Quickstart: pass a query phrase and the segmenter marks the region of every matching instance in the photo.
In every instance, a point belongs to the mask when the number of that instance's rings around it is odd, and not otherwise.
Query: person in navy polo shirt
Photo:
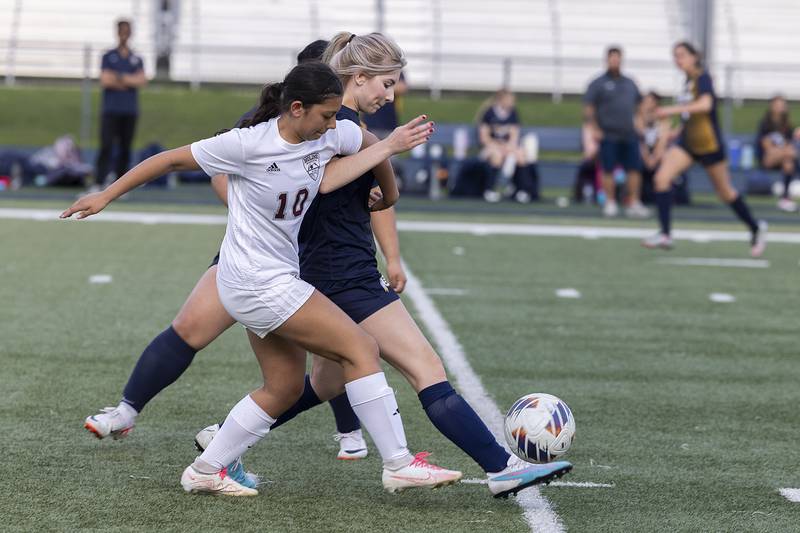
[[[96,183],[94,187],[99,188],[108,175],[113,146],[117,144],[118,150],[114,171],[117,178],[123,175],[129,168],[131,147],[138,115],[138,89],[147,83],[143,69],[143,63],[141,57],[133,53],[128,44],[131,34],[131,23],[127,20],[119,20],[117,24],[118,46],[106,52],[102,58],[100,81],[102,88],[101,121],[100,126],[100,146],[96,166]]]

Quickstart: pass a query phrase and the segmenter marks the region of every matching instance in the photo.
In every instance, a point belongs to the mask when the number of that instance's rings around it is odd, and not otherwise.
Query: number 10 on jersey
[[[309,196],[309,192],[305,187],[295,192],[291,211],[295,218],[302,216],[306,202]],[[289,197],[291,193],[283,192],[278,195],[278,206],[273,219],[281,220],[286,218],[286,212],[289,201]]]

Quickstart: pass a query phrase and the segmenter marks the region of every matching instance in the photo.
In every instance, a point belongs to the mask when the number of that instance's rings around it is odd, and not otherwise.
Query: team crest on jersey
[[[320,160],[319,153],[313,153],[305,156],[302,159],[304,167],[310,177],[315,181],[319,180],[320,164]]]

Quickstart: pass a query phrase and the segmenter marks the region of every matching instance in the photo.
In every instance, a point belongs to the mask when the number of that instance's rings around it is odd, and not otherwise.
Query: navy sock
[[[429,418],[436,428],[445,436],[476,461],[486,472],[497,472],[505,469],[510,456],[499,444],[483,422],[469,405],[452,387],[447,380],[430,386],[419,392],[418,397]]]
[[[672,190],[668,191],[655,193],[655,202],[657,207],[661,233],[665,235],[670,235],[671,229],[671,212],[670,214],[672,203]]]
[[[736,199],[729,204],[731,208],[735,213],[739,219],[747,225],[752,233],[756,233],[758,230],[758,225],[741,195],[738,195]]]
[[[794,174],[788,173],[784,173],[783,176],[784,191],[782,197],[782,198],[789,199],[790,195],[789,194],[789,188]]]
[[[280,416],[276,419],[275,423],[270,428],[274,429],[287,422],[302,412],[312,408],[322,403],[318,396],[312,388],[309,375],[305,375],[305,383],[303,392],[299,400]]]
[[[190,365],[197,351],[185,342],[175,331],[172,325],[153,339],[141,355],[123,391],[123,401],[131,405],[137,412],[141,412],[147,403],[164,389],[178,379]]]
[[[330,400],[329,403],[335,417],[337,430],[340,433],[348,433],[357,430],[361,428],[360,421],[352,408],[345,392]]]

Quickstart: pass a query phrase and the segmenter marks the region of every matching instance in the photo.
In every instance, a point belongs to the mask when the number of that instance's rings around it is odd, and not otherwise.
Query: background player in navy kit
[[[98,189],[108,175],[113,147],[117,145],[117,155],[114,171],[117,178],[123,175],[129,168],[132,143],[139,112],[138,103],[138,89],[144,86],[147,82],[144,72],[142,59],[129,48],[128,43],[131,36],[131,22],[121,19],[117,24],[118,43],[117,47],[106,52],[102,58],[100,81],[102,92],[100,132],[100,148],[97,159],[94,191]]]
[[[504,496],[564,474],[572,468],[564,461],[542,465],[523,463],[504,450],[475,412],[450,384],[440,358],[415,323],[391,286],[383,281],[377,267],[373,237],[373,229],[390,265],[394,262],[402,273],[393,209],[370,215],[369,194],[375,178],[369,173],[332,193],[318,195],[310,207],[299,236],[301,255],[301,277],[330,299],[377,341],[381,356],[401,372],[417,393],[424,410],[436,428],[478,463],[489,476],[489,489],[497,496]],[[394,42],[379,34],[359,36],[343,33],[334,37],[323,57],[343,79],[345,86],[343,106],[336,118],[359,123],[358,112],[373,112],[386,101],[392,99],[393,88],[405,63],[402,53]],[[305,389],[299,401],[278,418],[272,428],[276,428],[301,412],[341,394],[345,379],[341,370],[324,358],[315,356],[312,375],[306,377]],[[332,403],[340,433],[348,430],[359,435],[348,436],[353,448],[346,459],[366,455],[366,446],[358,430],[358,420],[341,395]],[[212,439],[215,426],[199,432],[197,442],[202,448]],[[351,427],[343,427],[349,416]],[[280,351],[280,343],[273,350]]]
[[[717,119],[716,108],[716,98],[711,77],[702,65],[699,52],[689,42],[679,42],[673,48],[673,55],[676,65],[687,75],[685,91],[680,104],[659,108],[656,115],[660,118],[681,115],[682,127],[677,143],[668,149],[655,176],[655,196],[660,226],[660,232],[642,241],[642,245],[648,248],[672,249],[671,228],[672,182],[696,161],[703,166],[710,178],[719,198],[729,206],[751,232],[751,254],[754,258],[762,255],[766,245],[766,225],[764,221],[756,222],[742,196],[732,187],[724,146]]]
[[[769,102],[768,109],[759,124],[756,140],[756,154],[761,168],[772,170],[781,170],[783,174],[783,191],[777,205],[780,210],[788,212],[797,212],[798,205],[790,198],[790,184],[798,169],[797,151],[793,141],[800,139],[800,128],[793,128],[790,120],[788,106],[785,98],[781,96],[774,96]]]
[[[493,97],[491,103],[480,116],[478,127],[479,141],[482,147],[481,157],[488,162],[490,169],[490,176],[484,192],[484,198],[490,202],[496,202],[502,199],[505,187],[509,182],[517,167],[521,168],[524,173],[530,173],[530,168],[527,163],[525,152],[520,146],[520,122],[516,108],[514,95],[507,89],[500,89]],[[518,192],[517,199],[523,203],[531,200],[531,192],[520,186]],[[526,184],[532,180],[532,176],[525,176],[521,181]],[[504,176],[504,170],[512,175]],[[511,168],[505,169],[505,164]]]

